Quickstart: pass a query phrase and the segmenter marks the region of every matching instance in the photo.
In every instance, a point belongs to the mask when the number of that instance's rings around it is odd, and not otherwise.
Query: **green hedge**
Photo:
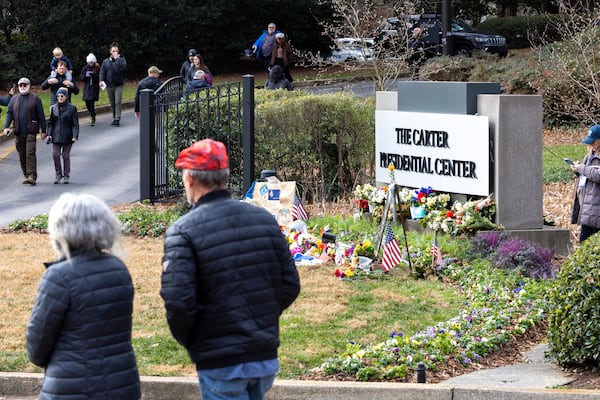
[[[544,42],[552,42],[560,39],[560,36],[554,27],[559,17],[558,15],[537,15],[535,16],[527,16],[505,17],[491,18],[479,24],[476,29],[486,32],[502,34],[506,37],[509,48],[525,48],[530,47],[531,43],[540,44],[540,37],[544,37]]]
[[[550,307],[548,318],[548,331],[547,336],[550,355],[556,359],[560,365],[581,364],[599,365],[600,359],[600,236],[594,235],[587,239],[562,267],[549,297]]]
[[[257,171],[264,169],[276,170],[280,179],[297,181],[304,198],[312,201],[333,200],[348,196],[358,182],[372,181],[375,139],[374,101],[361,99],[349,94],[314,95],[300,90],[290,91],[280,91],[260,90],[255,93],[256,105],[255,121],[256,143],[255,150]]]

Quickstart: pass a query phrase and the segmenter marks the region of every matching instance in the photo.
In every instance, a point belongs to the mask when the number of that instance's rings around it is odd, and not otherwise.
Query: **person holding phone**
[[[571,223],[575,224],[579,224],[581,228],[579,241],[581,243],[600,230],[600,157],[598,153],[600,149],[600,125],[595,125],[589,128],[587,136],[583,139],[583,143],[590,146],[589,151],[586,155],[581,163],[575,161],[570,167],[574,173],[578,176],[573,205],[571,219]]]
[[[100,70],[100,81],[99,85],[102,90],[106,88],[113,115],[113,121],[110,125],[119,126],[121,117],[122,101],[125,79],[125,72],[127,68],[127,64],[126,60],[121,54],[119,46],[115,41],[110,45],[110,57],[103,60]]]

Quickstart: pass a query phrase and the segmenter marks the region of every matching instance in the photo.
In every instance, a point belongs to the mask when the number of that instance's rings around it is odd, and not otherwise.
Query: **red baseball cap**
[[[219,170],[229,168],[229,161],[225,145],[221,142],[210,139],[204,139],[194,143],[190,147],[186,148],[180,152],[176,161],[175,165],[177,169],[202,170]]]

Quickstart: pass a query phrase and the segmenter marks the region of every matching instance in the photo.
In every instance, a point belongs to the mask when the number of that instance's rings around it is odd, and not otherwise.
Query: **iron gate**
[[[254,179],[254,76],[245,74],[241,82],[229,83],[187,92],[183,88],[179,77],[171,78],[155,91],[142,90],[140,94],[140,200],[159,201],[168,201],[181,195],[184,190],[181,179],[181,172],[175,169],[174,164],[179,151],[200,139],[209,138],[221,141],[226,145],[230,159],[230,172],[229,189],[234,197],[241,197],[250,187]]]

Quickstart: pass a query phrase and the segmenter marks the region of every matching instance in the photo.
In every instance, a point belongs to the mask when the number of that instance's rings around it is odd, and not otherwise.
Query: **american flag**
[[[397,242],[394,234],[389,223],[386,226],[385,234],[383,242],[384,243],[383,250],[383,270],[388,271],[401,262],[402,258],[401,251]]]
[[[306,211],[302,205],[299,197],[297,193],[296,193],[294,197],[294,203],[291,211],[293,220],[307,220],[308,218]]]
[[[435,233],[434,236],[434,241],[431,248],[431,254],[433,257],[433,264],[439,266],[443,265],[443,259],[441,253],[441,251],[438,245],[437,237],[437,233]]]

